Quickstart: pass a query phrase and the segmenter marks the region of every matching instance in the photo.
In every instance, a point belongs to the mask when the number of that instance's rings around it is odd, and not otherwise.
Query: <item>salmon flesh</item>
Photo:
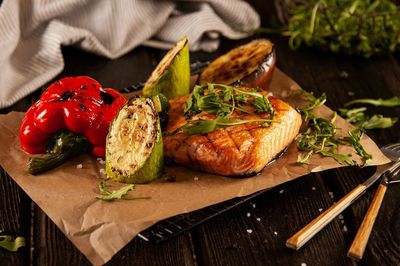
[[[271,160],[288,146],[294,139],[298,133],[302,122],[300,114],[292,107],[280,99],[270,96],[269,99],[275,111],[274,118],[274,122],[265,127],[262,122],[252,122],[239,125],[222,127],[206,134],[199,134],[189,135],[188,133],[176,130],[187,123],[183,114],[185,102],[189,96],[184,96],[170,100],[169,120],[163,140],[165,157],[172,160],[181,165],[198,170],[206,172],[228,176],[252,175],[261,171]],[[250,119],[261,118],[266,119],[265,114],[251,114],[235,112],[233,119]],[[193,117],[189,119],[199,119],[199,117]],[[208,117],[205,113],[201,118]]]

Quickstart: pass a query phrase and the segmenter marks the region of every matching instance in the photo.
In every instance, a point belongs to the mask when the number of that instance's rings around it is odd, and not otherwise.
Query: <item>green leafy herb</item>
[[[364,165],[368,165],[372,159],[372,155],[371,155],[365,151],[364,147],[361,145],[360,140],[363,133],[363,131],[358,128],[357,128],[350,130],[348,133],[350,137],[350,140],[352,145],[360,156],[364,159],[365,162]]]
[[[182,127],[178,129],[184,132],[186,132],[190,135],[197,134],[205,134],[213,131],[222,126],[233,126],[247,123],[256,122],[264,122],[263,126],[267,126],[272,122],[276,122],[278,121],[274,121],[265,119],[257,119],[235,120],[230,120],[219,117],[213,120],[207,120],[203,119],[195,120],[190,121]]]
[[[308,106],[304,107],[300,111],[308,126],[306,132],[300,133],[296,139],[298,149],[305,152],[305,156],[299,155],[297,161],[299,163],[307,163],[313,154],[319,154],[326,157],[330,157],[341,163],[345,163],[349,165],[355,165],[355,162],[349,154],[340,154],[336,152],[337,148],[339,144],[348,145],[352,145],[356,151],[364,160],[364,165],[368,164],[372,158],[372,156],[366,152],[360,142],[362,131],[360,127],[348,132],[349,137],[341,137],[336,135],[336,128],[334,124],[337,115],[335,111],[331,120],[317,116],[312,112],[317,108],[327,101],[326,95],[322,94],[319,98],[315,98],[312,94],[306,92],[302,92],[306,99],[310,102]],[[359,108],[356,110],[348,110],[340,109],[341,113],[344,112],[349,115],[349,120],[355,123],[359,123],[363,125],[370,120],[365,120],[364,108]]]
[[[370,104],[376,106],[391,107],[395,107],[400,106],[400,97],[396,96],[393,97],[388,99],[380,99],[382,98],[376,99],[357,99],[346,103],[345,105],[346,107],[357,103]]]
[[[343,108],[339,109],[340,114],[345,120],[359,128],[364,130],[365,129],[388,128],[393,126],[398,120],[398,118],[384,117],[380,114],[370,117],[364,112],[368,109],[365,107],[360,107],[362,108],[348,109]]]
[[[1,229],[0,232],[0,247],[1,247],[9,251],[15,252],[21,247],[25,246],[25,239],[22,237],[15,237],[15,238],[9,235],[2,235],[3,231]]]
[[[136,185],[132,184],[131,184],[124,186],[117,190],[110,190],[106,182],[107,181],[101,181],[99,184],[99,189],[102,195],[97,196],[96,198],[102,200],[107,201],[111,201],[123,199],[127,200],[142,199],[148,199],[151,197],[128,197],[128,192],[134,189]]]
[[[285,26],[281,31],[283,35],[290,36],[289,43],[291,48],[295,49],[304,44],[308,46],[315,46],[335,52],[340,52],[348,54],[355,54],[367,57],[372,55],[392,52],[400,48],[400,40],[399,36],[400,28],[400,9],[393,1],[387,0],[312,0],[308,1],[288,0],[283,1],[277,1],[278,17]]]
[[[273,121],[274,113],[273,107],[268,98],[268,95],[257,93],[258,89],[243,90],[233,86],[218,84],[209,84],[201,86],[196,86],[191,94],[185,104],[184,113],[187,119],[188,119],[197,114],[203,112],[215,115],[217,118],[206,120],[207,119],[189,120],[187,124],[178,129],[186,132],[190,134],[203,134],[211,132],[222,126],[231,126],[254,122],[263,122],[263,126],[267,126]],[[243,105],[246,104],[254,109],[254,113],[261,114],[265,113],[269,115],[268,119],[256,119],[234,120],[229,120],[234,111],[237,111],[248,114],[252,113]]]

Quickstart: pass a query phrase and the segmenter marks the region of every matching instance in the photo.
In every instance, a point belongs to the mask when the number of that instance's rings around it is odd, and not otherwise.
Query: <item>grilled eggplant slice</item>
[[[163,165],[163,146],[162,137],[159,119],[157,112],[151,99],[135,96],[128,101],[128,102],[119,112],[110,127],[109,133],[106,140],[106,172],[107,176],[116,181],[127,183],[147,183],[161,176]]]
[[[186,95],[190,93],[190,70],[189,49],[187,37],[180,39],[177,43],[164,57],[152,73],[150,77],[145,84],[143,91],[143,95],[147,97],[151,97],[161,93],[165,95],[169,100],[181,96]]]
[[[256,88],[262,88],[267,89],[271,79],[273,71],[275,67],[276,58],[273,43],[266,39],[258,39],[244,45],[240,46],[217,58],[204,69],[199,78],[199,83],[202,85],[208,83],[219,83],[223,84],[244,86]]]

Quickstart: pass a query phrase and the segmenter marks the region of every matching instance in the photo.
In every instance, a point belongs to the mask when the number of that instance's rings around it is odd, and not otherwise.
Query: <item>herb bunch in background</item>
[[[389,53],[400,49],[400,7],[389,0],[287,0],[279,0],[275,1],[279,20],[285,24],[285,28],[282,33],[289,37],[289,44],[291,48],[296,49],[302,45],[315,46],[335,52],[360,55],[365,57],[369,57],[376,54]]]

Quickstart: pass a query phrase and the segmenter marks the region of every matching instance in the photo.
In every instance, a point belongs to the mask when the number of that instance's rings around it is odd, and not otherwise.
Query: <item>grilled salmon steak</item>
[[[184,131],[177,130],[188,123],[188,118],[184,116],[184,105],[189,96],[184,96],[170,101],[169,121],[163,138],[164,146],[164,155],[179,164],[198,170],[211,173],[229,176],[252,175],[261,171],[273,158],[287,147],[291,143],[298,133],[301,125],[301,116],[295,109],[283,101],[272,96],[267,97],[274,109],[274,115],[273,122],[266,126],[266,125],[260,122],[250,122],[237,125],[220,127],[213,131],[203,134],[193,134],[191,135]],[[268,115],[254,112],[250,113],[235,111],[232,115],[231,119],[266,119]],[[189,117],[189,122],[198,119],[212,119],[216,116],[203,112],[196,116]]]

